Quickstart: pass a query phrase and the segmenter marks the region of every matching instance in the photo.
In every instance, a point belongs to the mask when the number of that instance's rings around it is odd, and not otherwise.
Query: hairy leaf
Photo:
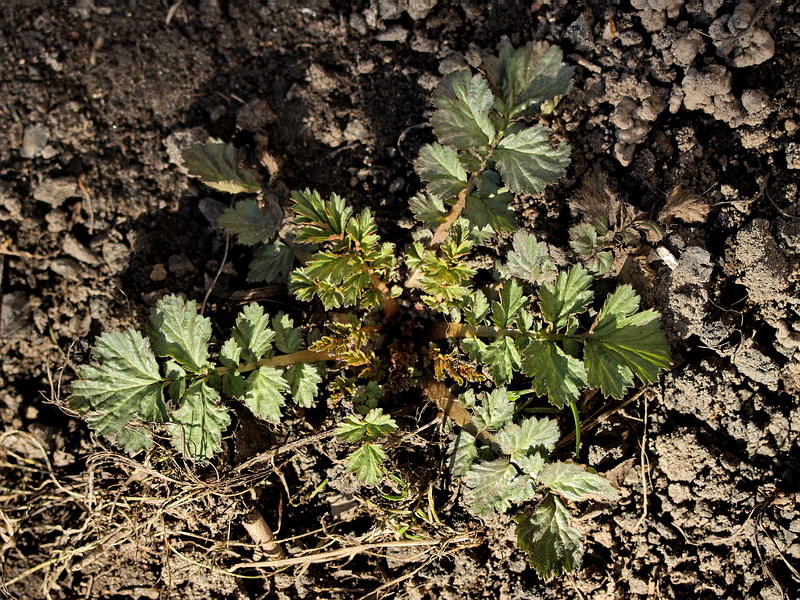
[[[579,501],[584,500],[591,496],[597,496],[609,499],[614,499],[618,497],[618,493],[605,478],[589,471],[585,466],[573,463],[555,462],[547,465],[539,475],[539,481],[566,499],[573,501]]]
[[[524,307],[527,301],[523,294],[522,286],[511,280],[504,282],[499,294],[500,300],[492,303],[492,319],[495,325],[500,328],[507,328],[512,326],[521,309]]]
[[[508,458],[500,458],[492,461],[481,461],[473,464],[464,477],[464,482],[471,491],[468,509],[472,513],[479,516],[486,516],[495,511],[503,512],[509,508],[511,502],[527,500],[534,495],[533,481],[528,477],[519,475],[516,467],[510,463]]]
[[[480,290],[476,290],[470,297],[466,305],[464,312],[467,321],[474,325],[480,324],[490,311],[490,305],[484,293]]]
[[[482,401],[473,410],[473,417],[475,424],[478,429],[484,429],[495,431],[500,429],[511,420],[514,414],[514,404],[513,400],[509,399],[507,389],[502,387],[494,390],[487,395],[483,395]]]
[[[451,471],[454,476],[463,477],[469,470],[471,466],[478,457],[478,453],[475,441],[475,437],[465,431],[461,430],[454,436],[449,449],[451,457]]]
[[[293,399],[297,405],[306,408],[310,407],[319,390],[319,384],[323,381],[318,369],[312,364],[302,363],[292,365],[286,369],[284,376],[289,384],[289,388]]]
[[[416,219],[420,221],[427,227],[434,227],[441,223],[446,219],[447,211],[441,198],[427,194],[418,194],[409,201],[410,208]]]
[[[208,342],[211,336],[211,325],[210,320],[198,314],[196,301],[186,301],[176,295],[168,295],[158,301],[156,307],[152,309],[147,330],[154,352],[160,356],[171,356],[187,370],[196,373],[201,371],[208,364]]]
[[[520,515],[516,518],[518,546],[527,553],[531,565],[545,581],[572,571],[579,565],[583,550],[580,532],[572,526],[570,513],[559,500],[550,494],[531,514]]]
[[[512,251],[508,253],[506,264],[498,266],[498,271],[501,277],[508,279],[514,277],[526,282],[535,284],[550,283],[555,276],[556,269],[549,255],[545,244],[538,242],[534,234],[520,230],[514,234]]]
[[[200,178],[205,184],[214,189],[233,194],[245,192],[259,192],[261,188],[257,174],[250,169],[239,167],[236,148],[231,144],[227,144],[218,139],[210,138],[206,143],[193,145],[182,152],[183,165],[188,170],[190,175]]]
[[[302,335],[300,329],[294,326],[293,320],[283,312],[280,312],[272,318],[272,327],[275,333],[274,342],[277,349],[286,354],[295,352],[300,349],[302,342]]]
[[[222,432],[230,425],[230,417],[226,408],[217,405],[218,393],[199,379],[189,386],[184,396],[180,408],[172,414],[172,422],[168,427],[172,434],[172,442],[175,448],[181,451],[184,455],[199,460],[210,459],[221,447]]]
[[[253,253],[253,258],[248,267],[247,281],[271,284],[286,278],[294,262],[294,252],[287,246],[280,242],[259,246]]]
[[[279,423],[281,418],[281,407],[285,405],[284,393],[289,387],[289,383],[284,379],[280,370],[275,368],[261,366],[246,378],[246,389],[243,399],[244,403],[256,417],[274,423]]]
[[[660,328],[660,318],[657,312],[648,310],[637,313],[640,299],[629,285],[623,285],[608,297],[598,316],[591,335],[587,338],[584,355],[589,385],[599,387],[604,395],[621,398],[627,388],[633,385],[633,373],[643,382],[651,382],[657,380],[660,369],[669,368],[669,349],[664,333]]]
[[[466,187],[467,181],[467,174],[459,161],[457,152],[451,147],[435,143],[425,145],[420,149],[417,167],[421,178],[428,183],[427,188],[430,194],[445,200],[454,197]]]
[[[219,218],[217,223],[226,233],[237,236],[237,241],[244,245],[254,245],[266,243],[276,232],[279,224],[274,215],[264,210],[253,200],[248,199],[236,202],[232,208],[228,208]]]
[[[533,416],[524,420],[520,424],[508,423],[495,436],[498,443],[503,453],[510,455],[514,459],[540,447],[549,452],[553,450],[560,436],[559,430],[556,421],[546,418],[538,419]]]
[[[431,118],[431,122],[437,135],[444,143],[463,150],[472,150],[489,145],[495,134],[495,130],[489,118],[489,113],[494,103],[494,98],[484,77],[479,74],[472,75],[468,70],[459,70],[447,75],[433,93],[432,102],[438,109]]]
[[[580,265],[573,265],[568,272],[560,272],[554,284],[545,284],[541,286],[538,292],[540,300],[540,309],[545,320],[553,325],[554,330],[559,330],[567,324],[568,317],[585,311],[588,304],[592,300],[593,292],[589,289],[592,279],[588,271]]]
[[[219,355],[219,360],[222,365],[228,367],[236,368],[240,365],[242,349],[234,338],[229,338],[221,347]]]
[[[527,375],[533,377],[533,387],[538,395],[547,395],[550,402],[558,408],[562,408],[569,403],[577,401],[579,397],[580,389],[586,386],[587,374],[583,364],[580,360],[567,354],[552,340],[531,340],[529,344],[524,350],[521,371]]]
[[[557,149],[550,148],[549,137],[552,131],[548,128],[538,124],[507,136],[498,144],[493,153],[497,168],[509,189],[515,193],[522,195],[535,195],[540,193],[548,183],[553,183],[564,174],[566,167],[569,163],[570,147],[565,144],[560,144]]]
[[[519,370],[521,363],[521,357],[513,339],[508,336],[503,336],[489,344],[483,356],[483,360],[491,367],[492,378],[496,384],[503,385],[511,381],[515,371]]]
[[[349,416],[344,418],[335,431],[335,435],[344,441],[351,442],[358,442],[363,440],[372,441],[397,429],[395,421],[388,415],[384,415],[382,409],[376,408],[369,411],[363,418],[356,416]]]
[[[294,202],[293,209],[296,214],[296,222],[301,226],[296,235],[296,241],[317,243],[342,238],[351,215],[352,210],[339,195],[332,194],[330,200],[324,202],[318,192],[307,189],[302,192],[298,191],[292,192],[292,198]]]
[[[380,480],[383,474],[381,466],[387,457],[380,444],[366,443],[348,456],[347,469],[356,473],[357,478],[368,486],[373,486]]]
[[[248,362],[256,362],[266,355],[271,350],[274,333],[269,327],[270,319],[264,312],[264,308],[253,301],[243,309],[237,317],[235,326],[233,330],[233,338],[242,349],[242,357]]]

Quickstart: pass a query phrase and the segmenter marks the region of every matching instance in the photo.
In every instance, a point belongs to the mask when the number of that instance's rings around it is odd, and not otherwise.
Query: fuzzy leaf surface
[[[373,408],[362,418],[355,416],[349,416],[344,418],[335,431],[335,435],[344,441],[349,442],[372,441],[397,429],[395,421],[388,415],[383,414],[382,408]]]
[[[168,416],[163,394],[163,383],[158,364],[148,341],[137,331],[130,329],[123,332],[114,331],[103,334],[97,340],[92,352],[96,365],[85,365],[80,368],[79,377],[72,385],[71,394],[67,400],[69,406],[83,412],[89,412],[87,419],[92,428],[104,435],[122,431],[129,422],[135,418],[145,421],[165,421]]]
[[[521,365],[521,356],[515,344],[514,339],[508,336],[504,336],[495,340],[487,346],[486,350],[482,357],[484,362],[488,364],[491,370],[492,378],[497,385],[504,385],[511,381],[515,371],[518,371]]]
[[[193,145],[182,152],[183,164],[191,175],[199,178],[207,185],[216,190],[233,194],[245,192],[255,193],[261,190],[258,175],[250,169],[239,167],[236,148],[231,144],[227,144],[218,139],[210,138],[206,143]]]
[[[281,409],[285,404],[284,394],[289,388],[289,383],[284,379],[281,371],[275,368],[261,366],[246,378],[246,389],[243,399],[244,403],[256,417],[274,423],[279,423],[281,418]]]
[[[500,429],[513,418],[514,412],[514,401],[510,399],[506,388],[497,388],[487,395],[485,393],[481,402],[474,407],[473,412],[473,417],[475,424],[478,429],[486,429],[492,431],[496,431]]]
[[[356,473],[357,478],[368,486],[373,486],[380,480],[383,474],[381,466],[387,457],[380,444],[366,443],[348,456],[347,469]]]
[[[431,195],[444,199],[452,198],[465,188],[467,183],[467,174],[460,162],[456,150],[451,147],[435,143],[425,145],[420,149],[417,167],[421,178],[428,182],[427,189]]]
[[[156,355],[172,357],[187,370],[196,373],[201,371],[208,364],[208,342],[211,336],[211,325],[210,320],[198,314],[196,301],[186,301],[176,295],[168,295],[159,300],[156,307],[152,309],[147,332]]]
[[[492,303],[492,319],[495,325],[500,328],[507,328],[512,326],[521,309],[524,307],[527,302],[523,293],[522,287],[514,281],[505,281],[499,293],[500,300]]]
[[[242,357],[248,362],[254,362],[260,360],[272,348],[272,340],[275,334],[269,327],[270,322],[269,315],[264,314],[264,309],[259,304],[252,302],[243,309],[237,317],[235,326],[233,330],[233,338],[242,350]]]
[[[226,233],[237,236],[237,241],[241,244],[250,246],[265,243],[276,233],[278,226],[278,221],[271,213],[263,211],[254,200],[249,199],[236,202],[232,208],[228,208],[219,218],[217,223]]]
[[[550,402],[558,408],[562,408],[572,402],[576,402],[579,397],[580,389],[586,386],[587,374],[582,361],[567,354],[552,340],[531,340],[525,351],[521,369],[523,373],[533,378],[533,386],[537,394],[541,396],[547,395]]]
[[[472,75],[468,70],[458,70],[447,75],[433,93],[432,102],[438,109],[431,118],[431,122],[437,135],[444,143],[462,150],[471,150],[489,145],[495,134],[495,129],[489,118],[489,114],[494,104],[494,97],[485,78],[479,74]]]
[[[219,394],[202,381],[195,381],[186,391],[179,409],[172,413],[172,422],[169,426],[172,436],[172,445],[186,456],[199,460],[210,459],[221,447],[222,434],[230,424],[230,417],[226,407],[217,405]]]
[[[574,314],[583,313],[594,294],[589,288],[593,279],[586,269],[580,265],[573,265],[569,271],[560,273],[557,278],[555,284],[543,284],[538,291],[540,309],[545,320],[553,325],[553,329],[558,330],[565,326],[569,317]]]
[[[571,501],[579,501],[584,500],[591,496],[597,496],[609,499],[614,499],[618,497],[618,493],[605,478],[587,470],[585,466],[573,463],[559,462],[547,464],[539,475],[540,482],[548,487],[554,492]]]
[[[285,371],[284,376],[288,383],[291,395],[296,404],[305,408],[312,406],[314,399],[318,393],[322,378],[318,370],[313,364],[305,363],[300,363],[289,366]]]
[[[515,519],[517,523],[516,533],[519,547],[528,554],[530,564],[545,581],[572,571],[579,565],[583,550],[580,532],[572,526],[570,513],[564,505],[552,495],[548,495],[545,499],[531,514],[521,515]]]
[[[445,221],[447,215],[447,211],[441,198],[428,194],[418,194],[409,201],[410,209],[417,220],[422,222],[426,226],[432,228]]]
[[[535,195],[540,193],[547,184],[556,182],[564,173],[569,161],[570,147],[562,143],[556,149],[550,148],[549,139],[552,130],[538,124],[507,136],[498,144],[493,153],[497,168],[508,188],[515,193],[522,195]]]
[[[279,241],[275,243],[259,246],[253,253],[253,258],[249,264],[248,270],[247,281],[271,284],[285,279],[288,275],[294,262],[294,252],[287,246]]]
[[[660,328],[660,318],[657,312],[648,310],[637,313],[640,299],[629,285],[623,285],[608,297],[598,316],[593,332],[587,339],[584,355],[589,385],[599,387],[604,395],[621,398],[628,387],[633,386],[633,373],[643,382],[657,381],[659,371],[669,367],[669,349],[664,332]]]
[[[559,430],[556,421],[546,418],[538,419],[530,416],[519,424],[510,423],[506,425],[496,435],[496,440],[504,454],[507,454],[513,458],[527,454],[530,450],[542,448],[549,452],[553,450],[560,436]]]
[[[272,318],[272,327],[275,333],[274,342],[277,349],[285,354],[289,354],[298,351],[302,344],[302,334],[299,328],[295,327],[292,319],[283,312],[280,312]]]
[[[468,471],[477,458],[478,454],[474,436],[465,431],[461,430],[454,437],[449,448],[451,457],[451,471],[454,476],[463,477]]]
[[[509,507],[511,502],[526,500],[533,496],[534,490],[530,477],[519,475],[516,467],[510,463],[508,458],[503,457],[492,461],[481,461],[473,464],[464,477],[464,482],[471,491],[468,509],[472,513],[479,516],[486,516],[495,511],[504,513]]]
[[[539,242],[534,234],[521,230],[515,233],[513,240],[513,248],[508,254],[506,263],[499,266],[498,271],[503,278],[517,278],[527,283],[538,284],[550,282],[555,275],[556,269],[548,253],[545,245]]]

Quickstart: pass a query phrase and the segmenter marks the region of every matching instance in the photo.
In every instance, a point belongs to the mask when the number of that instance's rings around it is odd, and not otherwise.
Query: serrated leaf
[[[507,231],[513,231],[517,226],[516,218],[513,210],[508,205],[513,199],[513,195],[506,191],[486,196],[474,194],[468,197],[462,214],[472,225],[480,229],[490,227],[494,232]]]
[[[549,283],[555,277],[556,269],[549,255],[545,244],[539,242],[534,234],[520,230],[515,233],[513,240],[513,248],[508,254],[506,263],[498,267],[499,274],[506,279],[514,277],[526,282],[534,284]]]
[[[460,162],[456,150],[451,147],[435,143],[425,145],[420,149],[417,166],[420,177],[427,182],[427,190],[432,195],[445,200],[458,195],[467,185],[467,174]]]
[[[547,395],[550,402],[558,408],[562,408],[570,403],[578,401],[580,390],[587,385],[587,374],[582,361],[567,354],[552,340],[531,340],[529,344],[524,350],[521,371],[527,375],[533,378],[533,387],[537,394],[541,396]]]
[[[432,102],[438,109],[431,118],[431,122],[437,135],[442,142],[462,150],[471,150],[489,145],[495,134],[495,130],[489,118],[489,114],[494,104],[494,98],[484,77],[479,74],[472,75],[469,71],[459,70],[447,75],[433,93]]]
[[[579,566],[583,550],[580,532],[571,525],[571,515],[561,502],[549,494],[533,513],[516,517],[517,527],[516,531],[519,547],[528,554],[529,563],[545,581],[572,571]]]
[[[285,404],[284,392],[289,389],[289,384],[283,377],[281,371],[275,368],[261,366],[246,378],[246,389],[243,399],[244,403],[256,417],[274,423],[279,423],[281,418],[281,409]]]
[[[598,316],[591,334],[587,339],[584,353],[589,385],[600,388],[604,395],[621,398],[628,387],[633,386],[633,373],[643,382],[651,382],[657,380],[660,370],[669,367],[669,348],[664,333],[660,328],[660,318],[657,312],[650,310],[635,313],[639,306],[639,298],[629,285],[623,285],[608,297]]]
[[[552,132],[549,128],[539,125],[534,125],[504,138],[493,151],[493,156],[496,161],[496,166],[508,188],[515,193],[522,195],[535,195],[540,193],[547,184],[556,182],[564,173],[569,162],[570,150],[569,146],[562,143],[554,150],[549,143],[549,137]]]
[[[242,350],[242,356],[246,362],[256,362],[266,355],[272,346],[272,340],[275,334],[269,327],[270,320],[268,315],[264,314],[264,309],[259,304],[252,302],[243,309],[237,317],[235,326],[232,333],[233,338]]]
[[[306,408],[312,406],[314,399],[318,393],[322,378],[318,370],[313,364],[303,363],[300,363],[289,366],[283,375],[289,384],[289,388],[293,399],[297,405]]]
[[[236,368],[240,365],[242,349],[234,338],[229,338],[221,347],[219,355],[219,360],[222,365],[227,367]]]
[[[275,216],[263,210],[254,200],[249,199],[236,202],[232,208],[227,208],[217,221],[218,226],[231,235],[236,235],[239,243],[245,245],[254,245],[266,243],[276,233],[278,226],[278,221]]]
[[[468,509],[473,514],[480,516],[486,516],[495,511],[504,513],[509,507],[511,502],[527,500],[533,496],[534,492],[533,484],[530,478],[526,476],[520,476],[515,466],[510,463],[508,458],[501,458],[491,461],[483,461],[473,464],[464,477],[465,485],[471,490]]]
[[[416,219],[429,227],[433,227],[445,221],[447,214],[447,210],[442,199],[428,194],[423,194],[419,193],[409,201],[410,209]]]
[[[463,477],[468,471],[477,458],[478,454],[474,436],[465,431],[461,430],[454,436],[449,448],[451,472],[455,477]]]
[[[478,429],[486,429],[492,431],[496,431],[500,429],[513,418],[514,412],[514,402],[509,398],[506,388],[497,388],[487,395],[483,395],[481,402],[474,407],[473,412],[473,419],[475,424]]]
[[[468,322],[474,325],[479,325],[489,313],[491,307],[485,295],[481,290],[476,290],[470,297],[466,305],[464,312],[465,317]]]
[[[294,253],[291,248],[280,242],[258,247],[253,254],[253,258],[248,267],[247,281],[271,284],[285,279],[288,275],[294,262]]]
[[[348,456],[347,469],[356,473],[357,478],[366,485],[371,486],[375,485],[383,477],[383,472],[381,466],[387,457],[380,444],[366,443]]]
[[[116,432],[109,435],[109,439],[126,453],[130,455],[135,455],[142,451],[150,450],[154,444],[153,434],[148,427],[129,423]]]
[[[524,307],[527,301],[523,293],[522,287],[514,281],[506,281],[501,288],[499,294],[499,301],[492,302],[492,319],[495,325],[500,328],[507,328],[512,326],[521,309]]]
[[[539,481],[544,485],[567,500],[576,501],[584,500],[591,496],[597,496],[609,499],[614,499],[618,497],[618,493],[605,478],[589,471],[585,466],[573,463],[555,462],[546,465],[539,475]]]
[[[490,366],[492,378],[497,385],[503,385],[511,381],[515,371],[519,370],[521,363],[521,357],[513,339],[508,336],[504,336],[493,341],[486,349],[482,358],[484,362]]]
[[[548,452],[553,450],[560,437],[560,433],[556,421],[546,418],[538,419],[533,416],[524,420],[520,424],[508,423],[496,434],[495,438],[503,453],[511,456],[513,460],[519,456],[541,447]]]
[[[121,432],[133,418],[145,421],[166,421],[167,411],[163,395],[163,387],[158,365],[149,343],[139,332],[132,330],[121,332],[115,331],[103,334],[97,341],[92,351],[93,358],[99,364],[82,366],[79,371],[79,378],[72,384],[71,393],[67,400],[69,406],[82,412],[88,412],[87,421],[92,428],[104,435]]]
[[[226,408],[217,405],[218,393],[200,380],[194,382],[185,393],[180,408],[171,414],[171,422],[168,427],[172,435],[172,445],[186,456],[199,460],[210,459],[221,447],[222,432],[230,425],[230,417]]]
[[[554,330],[558,330],[565,326],[570,315],[577,314],[584,312],[594,293],[589,289],[592,279],[588,271],[580,265],[573,265],[568,272],[560,272],[554,284],[545,284],[541,286],[538,292],[541,313],[546,321],[553,325]]]
[[[247,382],[241,373],[234,371],[226,372],[222,377],[222,392],[227,396],[239,399],[243,398],[247,390]]]
[[[353,210],[346,205],[344,199],[335,194],[331,195],[330,200],[324,202],[318,192],[307,189],[301,192],[297,191],[292,192],[292,198],[294,202],[293,209],[296,214],[296,223],[301,226],[296,235],[297,241],[317,243],[342,238]]]
[[[588,223],[582,223],[570,229],[570,239],[569,244],[576,253],[581,256],[591,256],[594,252],[597,245],[598,234],[596,228],[592,225]]]
[[[258,174],[249,169],[240,167],[236,148],[231,144],[227,144],[218,139],[210,138],[205,144],[194,144],[182,152],[183,165],[188,170],[190,175],[200,178],[205,184],[214,189],[233,194],[247,192],[252,193],[261,191]]]
[[[477,337],[469,337],[461,339],[460,347],[466,352],[470,360],[482,363],[486,362],[485,355],[487,347],[487,344]]]
[[[198,373],[208,364],[208,342],[211,336],[211,325],[210,320],[198,314],[196,302],[186,301],[176,295],[168,295],[158,301],[156,307],[151,310],[150,321],[147,328],[153,350],[158,356],[170,356],[190,372]]]
[[[300,349],[302,342],[302,335],[300,329],[294,326],[294,321],[282,311],[272,318],[272,327],[275,334],[274,341],[276,348],[282,352],[287,354],[295,352]]]
[[[546,463],[546,457],[539,451],[526,454],[521,454],[519,453],[511,456],[512,462],[525,474],[535,479],[544,467]]]
[[[362,418],[358,416],[349,416],[344,418],[335,431],[336,436],[346,442],[373,441],[380,437],[396,430],[397,428],[396,422],[388,415],[384,415],[382,409],[376,408],[371,410]]]

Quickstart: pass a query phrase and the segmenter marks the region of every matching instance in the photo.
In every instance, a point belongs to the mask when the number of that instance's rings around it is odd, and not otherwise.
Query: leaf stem
[[[279,367],[288,366],[300,363],[309,363],[335,360],[337,357],[326,352],[322,351],[301,350],[293,353],[275,356],[261,359],[255,362],[241,364],[237,367],[225,366],[217,367],[214,372],[218,375],[223,375],[232,371],[241,373],[253,371],[261,367]]]
[[[581,431],[580,422],[580,417],[577,406],[575,401],[570,402],[570,407],[572,412],[575,425],[575,457],[576,461],[579,461],[579,455],[581,439],[580,438]]]
[[[428,334],[428,338],[432,340],[473,337],[498,338],[507,336],[516,337],[522,334],[520,330],[494,327],[490,326],[478,326],[465,323],[440,323],[432,327]]]

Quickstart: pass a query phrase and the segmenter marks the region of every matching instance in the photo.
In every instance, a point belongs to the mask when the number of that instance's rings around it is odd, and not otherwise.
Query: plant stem
[[[570,407],[572,412],[575,425],[575,457],[576,461],[579,461],[580,439],[581,430],[580,425],[580,418],[577,405],[574,401],[570,403]]]
[[[308,350],[302,350],[296,352],[262,359],[256,362],[242,364],[237,367],[224,366],[215,368],[215,373],[219,375],[223,375],[229,372],[234,371],[241,373],[253,371],[261,367],[281,367],[301,363],[309,363],[335,360],[337,357],[325,352],[320,352]]]
[[[500,328],[489,326],[478,326],[465,323],[443,323],[435,325],[429,332],[428,337],[431,340],[474,337],[498,338],[507,336],[514,337],[521,335],[520,330]]]

